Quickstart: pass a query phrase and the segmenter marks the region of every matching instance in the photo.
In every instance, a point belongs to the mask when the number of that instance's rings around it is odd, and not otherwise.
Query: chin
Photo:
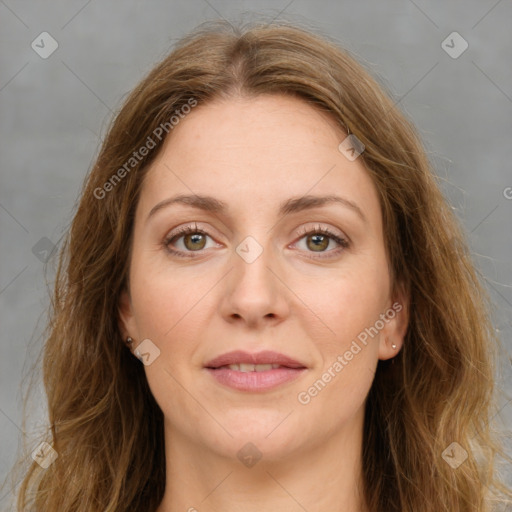
[[[216,435],[215,444],[225,453],[233,454],[235,448],[235,455],[247,445],[254,445],[264,456],[266,460],[282,458],[289,452],[293,444],[300,443],[301,432],[304,433],[304,429],[298,428],[288,411],[284,412],[275,410],[263,410],[255,408],[252,412],[244,411],[232,412],[228,415],[218,418],[220,422],[232,436],[223,431],[220,437]],[[249,451],[254,448],[247,447]]]

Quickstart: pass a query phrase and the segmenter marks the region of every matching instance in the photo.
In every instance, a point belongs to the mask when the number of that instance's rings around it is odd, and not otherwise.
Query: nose
[[[288,316],[289,306],[287,300],[287,287],[278,262],[269,245],[264,247],[250,237],[241,243],[233,253],[231,260],[233,267],[226,277],[221,310],[224,318],[230,323],[242,323],[251,328],[257,328],[266,325],[276,325],[284,320]]]

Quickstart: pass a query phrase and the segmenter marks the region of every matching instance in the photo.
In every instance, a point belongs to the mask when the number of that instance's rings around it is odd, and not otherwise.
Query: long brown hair
[[[289,24],[263,23],[237,28],[223,22],[205,23],[187,37],[135,87],[112,122],[97,159],[86,180],[71,228],[61,248],[43,362],[50,426],[45,439],[59,455],[46,470],[31,460],[18,494],[18,511],[71,512],[155,511],[163,497],[165,482],[163,415],[150,392],[142,366],[125,347],[118,326],[118,299],[127,282],[134,213],[145,174],[165,138],[155,136],[157,127],[166,125],[165,135],[173,137],[169,120],[193,99],[199,106],[220,97],[284,93],[298,98],[331,115],[343,132],[355,135],[366,147],[361,157],[378,190],[384,224],[384,232],[394,286],[404,285],[410,298],[409,325],[403,348],[393,364],[381,360],[367,400],[363,442],[364,499],[371,512],[481,512],[490,510],[491,494],[511,497],[495,471],[496,454],[505,455],[491,432],[490,421],[494,408],[494,375],[497,340],[490,318],[491,303],[474,268],[462,228],[443,197],[417,133],[383,89],[357,61],[328,38]],[[455,442],[469,455],[456,470],[447,463],[442,453]],[[135,164],[126,165],[136,150],[148,143],[149,136],[156,146]]]

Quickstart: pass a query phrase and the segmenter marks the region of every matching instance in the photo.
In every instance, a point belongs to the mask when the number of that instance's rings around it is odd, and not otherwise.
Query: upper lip
[[[277,352],[267,350],[255,353],[250,353],[239,350],[235,350],[216,357],[205,364],[205,368],[217,368],[233,364],[278,364],[285,367],[294,368],[306,368],[306,366],[290,357]]]

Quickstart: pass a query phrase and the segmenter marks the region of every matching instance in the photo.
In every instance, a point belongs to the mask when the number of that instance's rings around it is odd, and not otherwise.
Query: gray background
[[[495,325],[502,335],[504,350],[497,386],[508,394],[512,387],[511,355],[512,321],[512,232],[510,228],[512,209],[511,135],[512,131],[512,2],[508,0],[436,1],[416,0],[360,1],[294,0],[237,2],[221,0],[166,1],[162,0],[120,2],[92,0],[30,2],[19,0],[0,0],[0,229],[1,251],[0,280],[1,328],[0,349],[0,480],[4,478],[23,439],[31,446],[30,436],[44,421],[44,392],[38,383],[28,409],[35,419],[22,430],[21,384],[40,348],[55,261],[50,259],[45,280],[44,251],[58,243],[70,220],[81,184],[96,155],[108,121],[124,96],[169,49],[174,41],[205,20],[223,17],[231,21],[251,20],[250,12],[305,23],[337,39],[339,43],[355,53],[390,90],[401,107],[417,126],[447,196],[466,229],[475,263],[484,275],[487,288],[496,305]],[[60,46],[51,56],[43,60],[30,46],[43,31],[49,32]],[[441,44],[455,30],[467,41],[469,48],[457,58],[450,57]],[[501,395],[498,425],[510,434],[512,423],[512,403],[506,394]],[[0,494],[0,508],[8,506],[9,492],[5,488]],[[448,40],[452,52],[461,48],[459,42]]]

